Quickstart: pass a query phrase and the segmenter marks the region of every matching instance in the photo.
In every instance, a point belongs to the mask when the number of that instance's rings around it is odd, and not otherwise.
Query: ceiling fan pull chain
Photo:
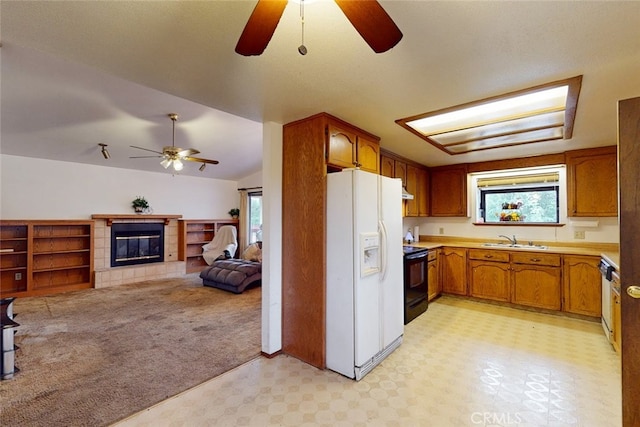
[[[301,38],[301,44],[298,49],[299,53],[304,56],[307,52],[307,49],[304,44],[304,0],[301,0],[300,3],[301,28],[302,37]]]

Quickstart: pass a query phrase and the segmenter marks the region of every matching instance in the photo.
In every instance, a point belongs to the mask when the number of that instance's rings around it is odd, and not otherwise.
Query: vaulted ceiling
[[[386,53],[375,54],[357,33],[334,2],[318,0],[305,5],[305,57],[297,52],[301,41],[300,6],[290,1],[270,43],[261,57],[242,57],[233,51],[255,1],[143,1],[95,2],[5,1],[1,2],[1,153],[163,172],[158,159],[128,159],[141,153],[129,145],[158,149],[171,144],[171,123],[166,114],[179,112],[176,137],[178,147],[199,149],[201,157],[221,160],[200,173],[196,164],[184,168],[183,174],[236,180],[260,170],[262,122],[287,123],[325,110],[382,138],[382,147],[430,166],[542,154],[616,143],[616,101],[640,95],[640,2],[536,2],[380,1],[405,36],[398,45]],[[572,139],[450,156],[397,125],[395,120],[578,75],[584,75]],[[112,159],[102,159],[97,143],[107,143]]]

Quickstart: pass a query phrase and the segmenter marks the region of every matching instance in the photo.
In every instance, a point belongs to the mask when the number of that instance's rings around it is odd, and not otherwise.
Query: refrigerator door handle
[[[387,231],[383,220],[379,221],[380,243],[380,281],[382,281],[386,278],[387,268]]]

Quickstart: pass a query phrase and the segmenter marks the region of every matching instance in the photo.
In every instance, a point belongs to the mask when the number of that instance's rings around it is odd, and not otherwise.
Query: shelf
[[[89,234],[78,234],[76,235],[60,235],[34,236],[33,239],[35,240],[56,239],[60,239],[81,238],[88,238],[92,236]]]
[[[3,295],[9,296],[24,297],[49,294],[92,287],[93,259],[93,240],[94,220],[10,220],[0,222],[1,249],[14,249],[14,252],[0,252],[1,291]]]
[[[94,214],[90,217],[93,219],[102,219],[106,220],[106,225],[111,226],[114,220],[125,220],[148,219],[158,219],[163,220],[165,225],[169,225],[170,220],[182,218],[182,215],[178,215],[142,214]]]
[[[7,271],[17,271],[26,270],[27,267],[25,266],[15,266],[17,267],[13,267],[1,268],[0,271],[4,272]]]
[[[202,246],[212,241],[220,227],[228,225],[238,226],[238,220],[230,219],[181,219],[179,222],[179,259],[186,262],[186,273],[200,272],[207,265],[203,258],[202,250]]]
[[[80,249],[61,250],[59,251],[37,252],[32,253],[34,256],[45,255],[66,254],[81,253],[86,252],[90,252],[90,248],[82,248]]]
[[[56,271],[60,271],[78,269],[85,269],[91,267],[87,264],[85,265],[65,266],[57,267],[53,267],[41,269],[33,269],[33,273],[51,272]]]

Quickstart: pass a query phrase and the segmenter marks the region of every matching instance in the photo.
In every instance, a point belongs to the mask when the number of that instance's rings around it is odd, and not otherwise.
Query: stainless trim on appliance
[[[614,267],[605,260],[601,259],[599,264],[599,268],[602,275],[601,300],[602,307],[601,308],[601,322],[603,330],[608,340],[611,341],[613,332],[611,328],[612,326],[611,299],[611,286],[613,285],[612,281],[614,278],[614,273],[618,278],[618,284],[619,282],[619,277],[615,271]]]

